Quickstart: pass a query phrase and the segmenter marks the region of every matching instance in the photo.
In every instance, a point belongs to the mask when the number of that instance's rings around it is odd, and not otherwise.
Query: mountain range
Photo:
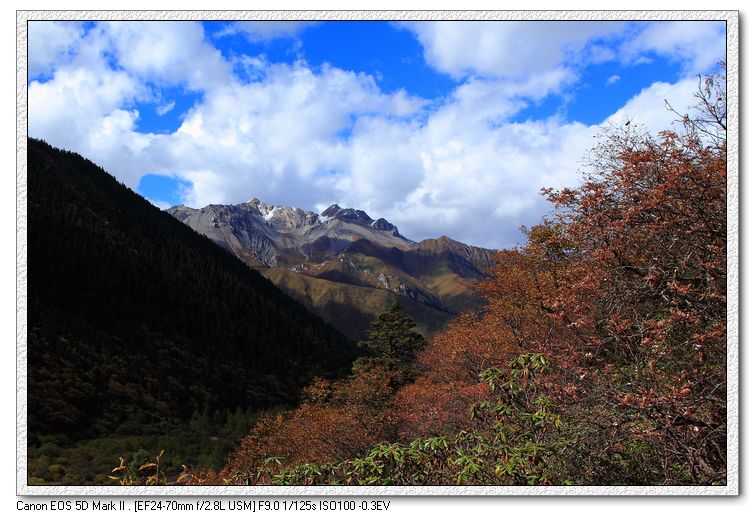
[[[445,238],[413,242],[385,219],[374,220],[363,211],[333,205],[319,214],[285,206],[272,206],[255,199],[235,206],[212,205],[198,210],[179,206],[163,212],[84,157],[29,138],[27,185],[28,198],[27,427],[30,483],[102,483],[114,457],[163,443],[190,463],[220,467],[228,450],[262,411],[298,402],[300,390],[316,377],[342,377],[362,351],[354,344],[378,315],[397,301],[426,335],[439,331],[457,312],[478,302],[472,288],[485,274],[492,252]]]
[[[423,334],[430,335],[442,329],[448,321],[461,311],[478,306],[479,300],[472,287],[485,276],[492,262],[492,251],[458,242],[445,236],[415,242],[402,235],[396,226],[383,218],[373,219],[364,211],[333,204],[319,214],[294,207],[273,205],[254,198],[238,205],[211,205],[198,209],[180,205],[167,209],[168,213],[234,254],[351,338],[357,340],[362,338],[371,321],[396,301],[414,318]]]

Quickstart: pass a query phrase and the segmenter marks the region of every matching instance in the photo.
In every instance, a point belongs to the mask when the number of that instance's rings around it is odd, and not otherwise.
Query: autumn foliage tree
[[[630,125],[608,128],[591,155],[582,185],[577,188],[543,192],[556,208],[552,217],[526,230],[527,242],[522,247],[497,253],[488,278],[478,285],[484,308],[460,316],[424,347],[404,342],[399,353],[379,335],[369,337],[374,356],[357,363],[348,381],[313,383],[303,404],[290,419],[275,419],[262,440],[253,433],[243,446],[281,441],[281,448],[268,447],[263,469],[266,483],[355,483],[652,484],[720,484],[726,482],[726,155],[725,75],[718,74],[701,80],[696,111],[682,117],[679,131],[650,136]],[[278,449],[299,457],[287,466],[268,468]],[[355,444],[328,448],[338,429]],[[236,463],[237,469],[251,471],[250,464]]]
[[[552,410],[552,403],[542,392],[539,377],[549,369],[548,361],[542,354],[530,353],[518,357],[506,365],[506,369],[489,368],[479,374],[490,398],[471,407],[472,427],[446,436],[418,438],[407,442],[382,442],[373,446],[363,456],[326,463],[305,463],[281,468],[268,462],[257,471],[271,483],[281,485],[335,484],[340,485],[421,485],[438,484],[531,485],[549,483],[548,461],[557,452],[557,444],[551,437],[560,425],[560,416]]]
[[[566,340],[562,335],[569,332],[543,309],[552,297],[559,274],[559,269],[564,267],[564,243],[554,238],[553,228],[538,227],[530,231],[529,238],[543,245],[530,245],[525,249],[501,251],[495,254],[489,278],[479,283],[477,289],[484,301],[484,310],[464,313],[450,323],[445,331],[435,336],[418,358],[423,372],[416,382],[400,390],[393,401],[395,416],[399,423],[399,435],[409,438],[424,435],[436,435],[456,431],[469,425],[469,406],[482,401],[487,395],[486,386],[480,383],[479,373],[489,368],[500,367],[526,352],[548,353],[552,357]],[[549,381],[556,382],[551,373]],[[554,240],[546,245],[545,240]]]
[[[684,119],[684,132],[665,132],[655,139],[629,130],[612,132],[594,152],[591,171],[582,187],[547,193],[559,212],[550,227],[559,227],[561,236],[574,251],[548,309],[573,331],[574,348],[570,356],[574,369],[585,375],[582,381],[591,403],[608,408],[595,424],[610,425],[613,440],[618,435],[653,447],[662,481],[708,484],[726,482],[726,182],[725,97],[720,95],[721,76],[706,79],[698,94],[702,110],[712,110],[709,118]]]
[[[295,409],[264,416],[243,441],[226,469],[225,473],[249,483],[269,482],[270,478],[258,477],[256,472],[266,465],[274,472],[279,465],[288,467],[306,463],[319,463],[361,455],[376,442],[395,438],[395,424],[385,409],[397,390],[415,378],[417,373],[416,354],[425,346],[425,339],[415,331],[416,323],[401,311],[399,305],[393,305],[372,323],[366,339],[358,344],[367,353],[354,362],[351,375],[341,380],[317,379],[303,391],[301,404]]]

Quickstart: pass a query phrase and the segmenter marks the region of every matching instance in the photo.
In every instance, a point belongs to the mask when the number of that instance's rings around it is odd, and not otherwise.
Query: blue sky
[[[403,233],[416,240],[444,235],[477,245],[508,247],[522,240],[518,227],[535,223],[548,211],[539,188],[577,185],[580,163],[603,125],[631,119],[653,132],[671,127],[674,116],[663,108],[666,100],[682,111],[690,105],[698,74],[710,73],[725,56],[725,24],[721,22],[303,22],[29,22],[29,134],[91,158],[158,206],[239,203],[255,196],[268,202],[318,210],[332,203],[362,208],[375,218],[382,216],[397,224]]]

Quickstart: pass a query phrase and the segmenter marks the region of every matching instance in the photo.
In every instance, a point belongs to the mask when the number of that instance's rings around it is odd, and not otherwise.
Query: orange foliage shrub
[[[530,229],[525,247],[497,253],[490,278],[478,285],[486,305],[480,314],[463,314],[418,357],[425,370],[418,382],[401,390],[394,401],[404,435],[440,431],[463,424],[461,403],[450,403],[453,394],[476,382],[479,371],[501,365],[522,352],[544,353],[555,364],[545,386],[587,443],[585,454],[597,449],[597,457],[582,457],[588,479],[595,472],[585,465],[610,450],[626,450],[625,442],[645,443],[657,456],[658,473],[671,482],[715,483],[725,480],[726,450],[726,166],[725,99],[716,83],[721,77],[706,80],[698,95],[702,109],[696,118],[686,117],[684,133],[664,132],[656,139],[627,128],[609,130],[592,155],[591,167],[581,188],[544,192],[557,209],[556,217]]]
[[[524,247],[497,253],[488,279],[478,285],[485,302],[483,311],[462,314],[417,355],[420,371],[414,383],[402,386],[385,368],[361,368],[346,382],[317,382],[308,389],[306,402],[290,415],[266,418],[244,442],[232,467],[249,469],[266,456],[284,454],[296,463],[357,456],[379,440],[446,434],[468,427],[468,408],[486,397],[478,375],[490,367],[507,368],[514,358],[526,353],[546,355],[553,368],[538,381],[564,418],[563,452],[550,476],[590,483],[653,482],[711,484],[726,481],[726,119],[721,75],[706,80],[699,92],[701,110],[696,117],[686,117],[684,133],[664,132],[656,139],[627,128],[609,130],[592,157],[591,168],[581,188],[544,192],[557,209],[554,218],[530,229]]]
[[[571,365],[581,366],[581,374],[586,374],[594,401],[620,406],[620,418],[613,416],[603,423],[615,424],[638,439],[654,440],[664,452],[665,463],[686,464],[695,482],[710,483],[725,480],[726,385],[726,147],[706,145],[701,135],[693,131],[685,134],[663,133],[658,141],[629,133],[616,135],[599,148],[593,177],[579,189],[550,193],[550,198],[561,210],[558,221],[568,239],[579,249],[579,259],[572,260],[554,299],[555,316],[576,330]]]
[[[542,251],[546,247],[545,236],[553,233],[544,228],[534,228],[530,233],[530,239],[539,241],[538,245],[496,253],[489,278],[479,284],[477,289],[485,301],[485,309],[479,313],[464,313],[451,322],[444,332],[434,337],[418,359],[424,370],[418,381],[401,389],[392,402],[392,411],[396,420],[398,434],[403,437],[438,434],[460,430],[469,424],[469,407],[483,399],[487,391],[480,383],[479,373],[488,368],[505,366],[514,358],[526,352],[546,353],[550,356],[566,353],[559,348],[568,340],[563,335],[571,332],[552,317],[551,308],[553,293],[558,284],[558,276],[564,265],[561,256],[546,256]],[[568,383],[553,383],[554,389],[574,395],[576,387]],[[552,383],[557,376],[550,375]]]
[[[478,382],[474,384],[456,381],[436,383],[421,377],[419,380],[402,388],[392,400],[388,415],[395,427],[398,439],[409,440],[420,437],[449,435],[470,424],[470,406],[483,402],[489,395],[489,390],[486,385]]]
[[[291,465],[312,462],[322,463],[359,455],[369,448],[371,444],[390,437],[390,420],[380,412],[384,404],[392,395],[395,390],[390,386],[391,374],[378,368],[361,368],[346,380],[333,382],[318,378],[304,391],[304,400],[296,409],[263,417],[243,440],[226,469],[226,473],[237,471],[254,471],[263,464],[265,457],[285,457],[285,465]]]

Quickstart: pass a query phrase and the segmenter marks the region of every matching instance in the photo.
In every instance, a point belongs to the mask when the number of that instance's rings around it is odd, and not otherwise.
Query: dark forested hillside
[[[300,387],[317,375],[333,375],[352,363],[356,348],[342,336],[235,257],[169,215],[162,212],[89,161],[73,153],[58,150],[39,140],[28,140],[28,418],[30,445],[40,435],[63,434],[72,438],[90,438],[110,433],[133,434],[164,431],[204,410],[248,409],[295,400]]]

